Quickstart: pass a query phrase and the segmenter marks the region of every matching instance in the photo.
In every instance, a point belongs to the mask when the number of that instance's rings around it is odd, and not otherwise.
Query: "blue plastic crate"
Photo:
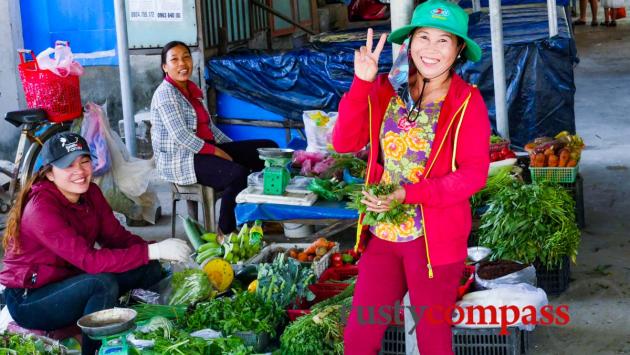
[[[216,97],[217,113],[219,117],[229,119],[246,119],[272,121],[283,121],[284,117],[270,111],[266,110],[259,106],[234,97],[226,93],[218,91]]]
[[[217,124],[217,127],[224,133],[234,141],[238,141],[254,139],[269,139],[275,142],[282,148],[286,148],[291,140],[295,138],[302,138],[304,134],[299,132],[299,129],[291,128],[291,139],[287,142],[286,132],[287,128],[259,127],[246,125],[230,124]]]

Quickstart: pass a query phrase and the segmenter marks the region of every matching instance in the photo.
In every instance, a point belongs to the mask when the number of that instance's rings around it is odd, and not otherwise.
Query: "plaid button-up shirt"
[[[197,127],[197,117],[193,107],[181,92],[170,83],[165,80],[158,87],[153,96],[151,106],[151,137],[157,169],[162,179],[181,185],[187,185],[197,183],[194,167],[194,155],[202,149],[204,141],[195,134]],[[211,129],[218,144],[232,141],[211,123]]]

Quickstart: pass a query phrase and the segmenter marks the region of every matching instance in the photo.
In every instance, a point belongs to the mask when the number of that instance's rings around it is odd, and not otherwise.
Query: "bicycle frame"
[[[21,131],[14,162],[14,168],[12,172],[2,169],[0,171],[10,177],[10,181],[8,191],[0,191],[1,206],[0,210],[8,209],[12,204],[19,187],[24,185],[35,170],[37,162],[36,159],[45,141],[57,132],[69,130],[72,121],[60,123],[47,122],[37,123],[25,123],[20,127]]]

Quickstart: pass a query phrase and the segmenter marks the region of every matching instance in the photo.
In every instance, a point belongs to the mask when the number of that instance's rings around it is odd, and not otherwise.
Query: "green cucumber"
[[[193,219],[189,217],[197,230],[198,230],[199,234],[202,235],[206,233],[208,233],[207,232],[202,224],[195,219]]]
[[[192,219],[188,217],[186,218],[179,216],[181,218],[183,223],[186,235],[195,251],[202,245],[204,244],[203,240],[199,237],[201,236]]]

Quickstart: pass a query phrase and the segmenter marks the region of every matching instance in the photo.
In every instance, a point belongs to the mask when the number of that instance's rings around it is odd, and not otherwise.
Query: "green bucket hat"
[[[402,44],[415,29],[421,27],[425,27],[436,28],[453,34],[463,39],[466,44],[466,48],[465,53],[468,59],[475,62],[481,58],[481,49],[477,43],[468,37],[468,26],[469,16],[463,9],[456,4],[441,0],[429,0],[416,7],[410,24],[399,28],[391,33],[388,38],[388,41],[398,44]]]

